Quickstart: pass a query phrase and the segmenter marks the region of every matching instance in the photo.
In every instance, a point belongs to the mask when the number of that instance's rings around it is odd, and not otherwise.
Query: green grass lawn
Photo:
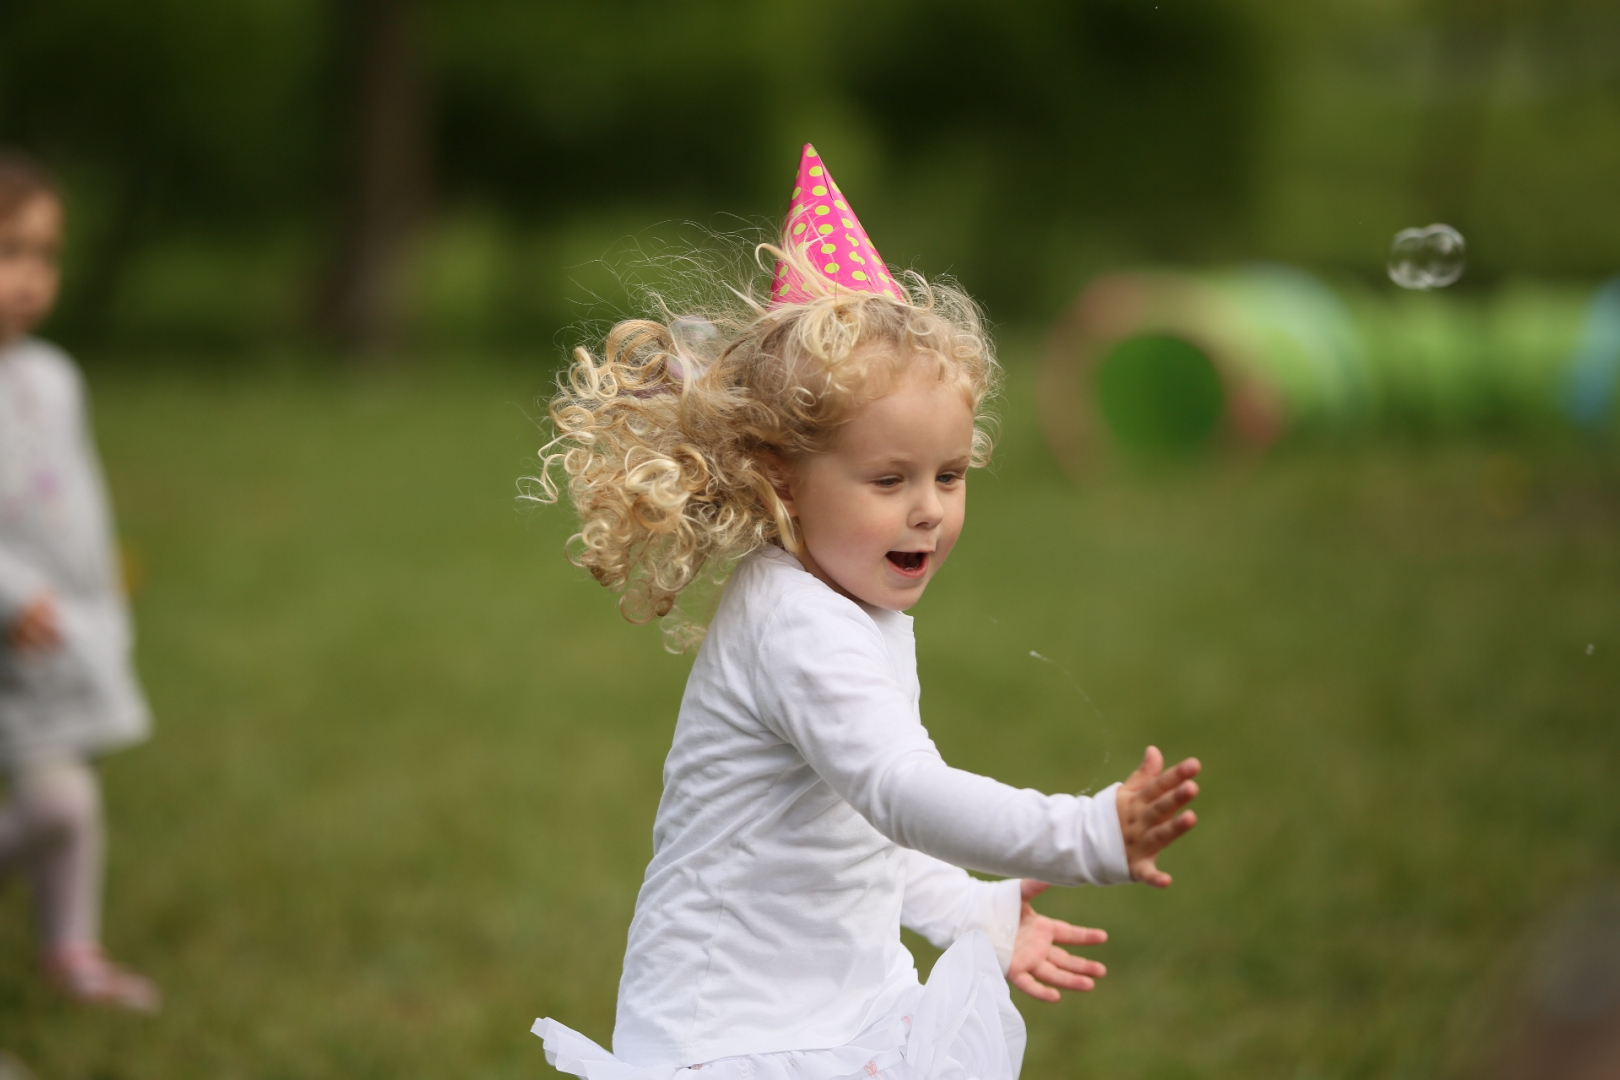
[[[105,763],[111,832],[109,946],[160,979],[169,1004],[155,1021],[65,1007],[38,986],[23,890],[0,896],[0,1040],[50,1080],[546,1076],[531,1020],[549,1013],[606,1043],[625,929],[649,846],[660,772],[688,660],[663,653],[657,631],[620,622],[611,597],[561,560],[567,514],[519,510],[514,485],[539,441],[530,419],[544,373],[472,366],[460,373],[198,375],[113,368],[95,376],[98,424],[125,535],[145,570],[137,605],[143,674],[158,715],[155,740]],[[1505,961],[1539,912],[1620,871],[1620,736],[1620,457],[1571,445],[1295,444],[1262,461],[1110,476],[1080,491],[1050,465],[1032,428],[1031,381],[1015,371],[997,468],[975,476],[967,535],[917,614],[926,721],[953,763],[1047,790],[1094,789],[1124,775],[1148,740],[1207,763],[1201,827],[1164,859],[1178,883],[1164,894],[1137,887],[1048,894],[1046,910],[1108,929],[1110,975],[1094,995],[1030,1004],[1029,1079],[1441,1077],[1467,1048]]]

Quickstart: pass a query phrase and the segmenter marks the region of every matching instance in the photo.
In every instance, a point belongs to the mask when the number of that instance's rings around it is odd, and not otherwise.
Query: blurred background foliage
[[[1586,281],[1614,272],[1620,254],[1620,10],[1605,0],[1323,0],[1034,0],[795,4],[777,0],[455,0],[149,0],[0,0],[0,137],[40,152],[64,174],[73,194],[74,277],[55,332],[69,341],[187,348],[327,340],[355,346],[461,344],[535,348],[614,284],[600,258],[626,236],[642,247],[685,220],[722,231],[779,220],[799,143],[818,143],[892,263],[955,273],[1005,323],[1051,318],[1097,270],[1131,264],[1211,265],[1266,257],[1347,278],[1375,279],[1396,229],[1444,219],[1471,239],[1470,290],[1520,276]]]

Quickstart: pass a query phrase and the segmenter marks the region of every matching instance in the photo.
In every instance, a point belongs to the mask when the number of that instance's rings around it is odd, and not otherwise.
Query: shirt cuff
[[[1114,783],[1090,799],[1080,822],[1081,838],[1081,851],[1088,853],[1087,877],[1093,884],[1102,885],[1126,883],[1132,881],[1117,811],[1117,789],[1122,785]]]
[[[988,910],[983,928],[989,938],[1003,973],[1010,968],[1022,911],[1021,879],[1014,878],[987,883],[985,887]]]

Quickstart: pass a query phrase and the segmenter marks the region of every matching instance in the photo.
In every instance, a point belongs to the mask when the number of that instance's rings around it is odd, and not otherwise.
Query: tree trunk
[[[406,272],[413,244],[424,216],[430,182],[429,126],[427,92],[415,35],[415,14],[411,0],[338,0],[343,36],[341,56],[348,115],[343,138],[343,195],[337,240],[320,305],[321,328],[339,345],[367,356],[385,353],[399,342],[404,314]]]

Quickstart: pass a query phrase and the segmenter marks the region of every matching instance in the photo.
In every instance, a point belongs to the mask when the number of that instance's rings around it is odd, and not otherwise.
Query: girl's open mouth
[[[926,568],[928,552],[889,551],[886,557],[894,567],[906,576],[921,576]]]

